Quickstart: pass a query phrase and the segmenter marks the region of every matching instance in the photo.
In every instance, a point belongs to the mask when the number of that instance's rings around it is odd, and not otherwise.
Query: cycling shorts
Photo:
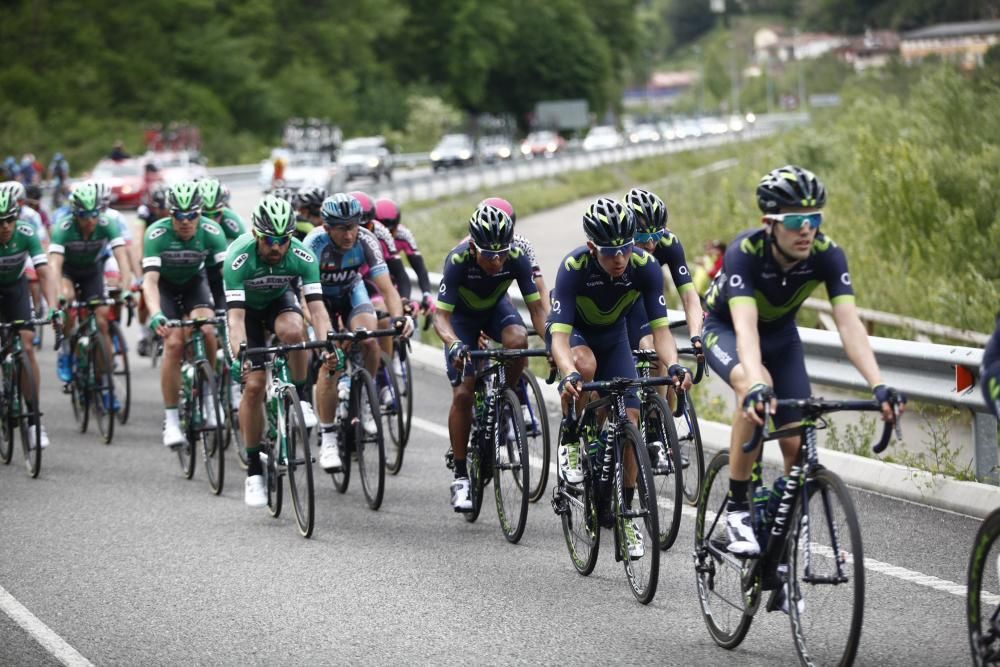
[[[296,312],[301,318],[302,312],[294,293],[290,290],[286,290],[283,294],[261,309],[254,309],[246,308],[245,313],[245,329],[248,348],[261,347],[268,345],[269,334],[275,332],[275,322],[280,315],[287,312]],[[266,360],[266,355],[250,355],[249,360],[250,370],[263,370]]]
[[[375,310],[363,285],[360,281],[351,288],[349,293],[334,298],[324,297],[324,304],[330,317],[331,325],[338,330],[350,328],[351,321],[358,315],[368,313],[375,314]]]
[[[779,329],[760,334],[760,341],[762,364],[772,377],[774,393],[778,399],[808,398],[811,394],[811,387],[805,364],[803,347],[794,321]],[[735,332],[732,324],[710,314],[706,319],[702,337],[707,351],[705,356],[710,368],[729,385],[731,371],[739,363]],[[801,420],[801,411],[790,408],[779,408],[774,417],[775,426],[779,427]]]
[[[8,286],[0,286],[0,322],[10,322],[18,320],[31,320],[32,312],[28,284],[28,279],[22,275],[16,282]],[[22,327],[28,329],[32,327]]]
[[[107,290],[103,271],[101,267],[84,270],[68,269],[64,264],[63,271],[63,276],[73,283],[76,293],[76,300],[85,301],[94,298],[107,298]]]
[[[511,326],[524,326],[523,319],[508,297],[505,296],[499,300],[494,308],[480,315],[456,310],[451,317],[451,325],[458,339],[471,349],[478,349],[480,331],[496,342],[502,342],[502,331]],[[471,362],[467,363],[461,375],[449,361],[447,348],[444,349],[445,364],[449,380],[453,386],[459,385],[464,377],[474,376],[474,368]]]
[[[617,377],[638,378],[636,365],[628,339],[628,330],[624,327],[616,327],[608,331],[598,333],[582,331],[574,327],[570,335],[570,348],[582,346],[588,347],[592,352],[597,362],[594,380],[599,381],[609,380]],[[626,407],[638,409],[640,405],[636,388],[631,388],[626,393]],[[551,351],[551,329],[547,326],[545,332],[546,347]],[[606,396],[607,392],[599,392],[601,396]]]
[[[164,280],[161,275],[158,285],[161,311],[169,319],[185,319],[195,308],[206,308],[214,310],[214,301],[204,273],[200,273],[186,283],[179,285]]]

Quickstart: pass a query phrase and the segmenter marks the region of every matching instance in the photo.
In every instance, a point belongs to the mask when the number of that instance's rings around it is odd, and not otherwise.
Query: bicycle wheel
[[[660,550],[667,550],[673,545],[679,532],[684,501],[684,492],[681,471],[682,463],[674,425],[674,420],[664,399],[655,393],[651,392],[644,397],[641,405],[643,440],[647,445],[647,449],[650,460],[655,460],[662,450],[665,455],[666,465],[652,470],[654,486],[658,507],[659,531],[657,542]]]
[[[750,561],[728,554],[725,520],[730,482],[729,453],[721,450],[709,463],[703,485],[695,523],[695,563],[696,583],[702,614],[711,637],[722,648],[733,649],[743,641],[751,625],[760,592],[758,583],[749,591],[744,590],[743,577]]]
[[[470,440],[467,450],[466,456],[470,487],[470,498],[472,506],[471,511],[463,513],[464,518],[471,523],[477,520],[482,508],[485,482],[484,477],[484,467],[483,463],[484,451],[482,443],[486,441],[484,434],[476,429],[470,435]]]
[[[213,371],[206,360],[197,363],[195,380],[192,391],[198,417],[195,427],[200,442],[206,474],[213,494],[218,495],[222,492],[224,483],[225,461],[222,432],[224,423],[221,406]]]
[[[1000,591],[1000,545],[996,542],[1000,532],[1000,510],[994,510],[983,522],[978,529],[969,563],[967,582],[967,618],[970,646],[974,665],[978,666],[1000,663],[1000,596],[995,592]]]
[[[529,490],[528,497],[530,502],[536,502],[543,496],[547,483],[551,454],[550,434],[545,400],[537,379],[526,367],[519,381],[520,385],[518,393],[526,395],[527,401],[523,405],[528,410],[522,412],[525,428],[525,437],[529,468],[528,476],[529,482]]]
[[[30,477],[37,478],[40,472],[41,460],[41,426],[38,391],[29,369],[19,362],[16,364],[17,374],[20,378],[19,386],[21,391],[15,392],[14,396],[17,403],[11,403],[10,407],[15,408],[19,427],[20,437],[26,468]],[[29,424],[29,420],[35,420],[36,427],[32,429]]]
[[[80,361],[76,354],[77,347],[77,339],[70,340],[72,377],[67,386],[70,396],[73,413],[81,433],[87,432],[89,421],[89,392],[87,386],[89,375],[85,366],[81,366]]]
[[[412,368],[408,353],[401,350],[401,348],[396,348],[395,354],[400,359],[398,374],[394,368],[393,372],[397,377],[397,383],[400,389],[400,394],[403,411],[404,423],[402,443],[404,449],[408,443],[412,421],[412,417],[414,400]],[[409,346],[408,341],[400,344]]]
[[[701,436],[692,394],[688,392],[685,397],[685,409],[681,416],[673,418],[683,469],[681,475],[683,483],[684,495],[690,505],[697,506],[701,490],[701,485],[705,475],[705,465],[704,454]]]
[[[12,372],[9,376],[4,376],[0,396],[0,430],[2,430],[2,439],[0,439],[0,461],[6,465],[10,463],[13,455],[13,445],[15,434],[15,419],[12,415],[11,401],[16,391],[12,384],[17,381]]]
[[[282,477],[279,473],[274,453],[274,447],[269,443],[262,446],[261,459],[263,465],[268,504],[267,505],[270,515],[275,518],[280,516],[283,506],[283,484]]]
[[[637,465],[636,482],[632,507],[618,505],[618,498],[626,498],[625,464],[621,461],[614,469],[616,538],[619,552],[630,588],[638,601],[647,605],[653,598],[657,589],[660,550],[655,547],[659,533],[656,494],[646,447],[636,427],[628,422],[621,429],[618,435],[622,453],[625,457],[630,450]],[[642,556],[630,556],[625,535],[627,520],[638,529],[644,549]]]
[[[308,435],[297,394],[292,387],[285,387],[282,396],[282,405],[285,412],[285,433],[283,434],[285,449],[278,461],[279,475],[282,467],[288,478],[288,483],[299,532],[305,538],[310,538],[314,527],[314,496],[312,466],[312,460]]]
[[[163,339],[157,335],[153,335],[151,339],[150,358],[152,368],[156,368],[163,353]]]
[[[388,432],[389,436],[386,449],[386,469],[390,474],[397,475],[401,468],[405,443],[403,407],[401,403],[401,393],[396,377],[392,372],[392,362],[390,357],[383,353],[378,371],[378,394],[380,398],[380,405],[383,433]]]
[[[383,500],[385,472],[385,448],[378,400],[374,381],[365,369],[361,368],[354,372],[351,385],[352,397],[352,413],[354,424],[354,440],[362,487],[369,507],[374,510],[378,510]],[[375,426],[373,435],[366,430],[365,424],[373,421]]]
[[[89,395],[88,402],[93,416],[96,422],[104,444],[111,444],[114,433],[115,415],[114,406],[116,398],[112,367],[107,351],[100,336],[91,336],[88,351]]]
[[[124,424],[128,421],[131,401],[131,382],[127,343],[118,322],[112,321],[109,325],[109,332],[112,342],[112,349],[113,379],[115,387],[115,394],[121,404],[117,415],[119,423]]]
[[[798,503],[785,551],[788,567],[787,604],[795,646],[803,664],[853,664],[862,629],[864,603],[864,562],[860,528],[855,508],[846,485],[832,471],[821,469],[805,483],[804,503]]]
[[[185,479],[192,480],[195,469],[195,444],[198,437],[198,432],[194,423],[195,399],[193,395],[183,396],[179,404],[179,416],[182,430],[185,434],[185,443],[175,449],[180,467]],[[181,372],[185,373],[183,365]]]
[[[557,478],[557,487],[553,502],[554,509],[560,516],[564,536],[571,560],[576,570],[585,577],[591,574],[596,564],[600,545],[600,525],[598,520],[596,498],[596,481],[595,470],[588,454],[582,457],[583,481],[579,484],[569,484]],[[561,425],[558,442],[565,441]],[[587,453],[586,444],[581,443],[582,452]]]
[[[500,525],[506,539],[512,543],[517,543],[523,534],[525,527],[529,501],[529,470],[524,426],[520,402],[512,389],[505,389],[497,403],[497,427],[494,432],[495,446],[495,459],[493,469],[494,492]]]

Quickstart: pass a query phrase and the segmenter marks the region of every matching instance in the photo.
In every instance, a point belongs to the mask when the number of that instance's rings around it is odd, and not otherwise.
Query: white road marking
[[[30,635],[49,653],[64,665],[75,667],[93,667],[92,663],[77,651],[20,603],[5,589],[0,585],[0,608],[16,623]]]
[[[870,571],[903,581],[960,597],[965,598],[967,593],[967,586],[870,558],[865,558],[865,568]],[[449,434],[447,428],[433,422],[413,416],[412,423],[419,428],[438,436],[447,438]],[[1000,595],[982,590],[982,602],[991,605],[1000,605]],[[832,557],[832,550],[828,547],[812,543],[813,553]],[[682,507],[682,514],[692,519],[697,517],[697,509],[685,503]],[[550,464],[551,475],[557,475],[557,463],[553,460]],[[673,507],[662,500],[658,500],[658,506],[668,509]],[[712,521],[714,515],[706,518]]]

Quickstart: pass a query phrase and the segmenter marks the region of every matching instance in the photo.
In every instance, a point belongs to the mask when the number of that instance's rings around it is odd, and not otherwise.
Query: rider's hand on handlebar
[[[420,311],[424,314],[428,315],[433,314],[436,307],[433,298],[429,292],[425,292],[422,297],[420,304]]]
[[[691,347],[695,349],[696,353],[696,356],[701,357],[704,355],[704,349],[702,340],[700,336],[691,336],[690,341]]]
[[[322,357],[325,367],[330,371],[343,371],[346,367],[346,356],[341,348],[335,345],[332,349],[323,353]]]
[[[243,363],[238,359],[233,359],[230,364],[230,371],[231,381],[237,383],[242,383],[242,370]]]
[[[402,336],[408,338],[412,336],[415,328],[413,318],[408,315],[404,315],[400,317],[394,318],[393,323],[394,326],[401,331]]]
[[[166,336],[167,332],[166,325],[168,319],[161,310],[150,317],[148,324],[149,329],[162,338]]]
[[[873,397],[881,404],[881,412],[883,421],[890,422],[894,422],[899,414],[904,412],[907,400],[904,394],[885,384],[879,384],[872,388]]]
[[[667,376],[674,381],[674,388],[684,391],[689,390],[692,385],[692,375],[689,369],[678,364],[672,364],[667,370]]]
[[[466,362],[468,351],[468,347],[458,339],[449,345],[448,350],[448,360],[458,371],[462,371]]]
[[[582,377],[579,372],[573,371],[561,380],[558,385],[558,390],[564,398],[571,398],[575,399],[579,397],[581,392],[580,385],[582,385]]]
[[[744,398],[742,405],[744,418],[758,426],[762,426],[767,415],[774,413],[777,407],[776,397],[771,387],[763,383],[757,383],[750,388]]]

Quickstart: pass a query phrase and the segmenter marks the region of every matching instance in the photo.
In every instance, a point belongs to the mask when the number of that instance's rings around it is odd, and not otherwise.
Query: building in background
[[[918,63],[930,56],[937,56],[948,62],[953,62],[966,69],[972,69],[983,64],[984,55],[990,47],[1000,42],[1000,20],[939,24],[905,33],[901,36],[900,47],[900,54],[904,62],[908,64]]]

